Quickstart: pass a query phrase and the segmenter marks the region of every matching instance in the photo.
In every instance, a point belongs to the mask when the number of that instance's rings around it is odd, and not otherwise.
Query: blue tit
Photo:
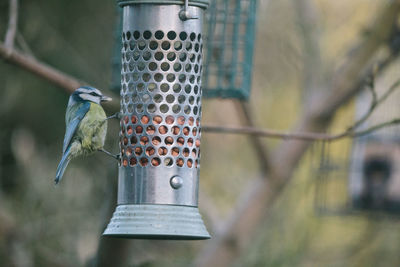
[[[100,103],[106,101],[112,100],[111,98],[103,95],[98,89],[86,86],[82,86],[74,91],[70,97],[66,111],[66,131],[63,144],[63,155],[56,172],[55,184],[59,183],[70,160],[81,155],[88,155],[96,151],[102,151],[109,154],[110,153],[103,149],[107,130],[107,117]]]

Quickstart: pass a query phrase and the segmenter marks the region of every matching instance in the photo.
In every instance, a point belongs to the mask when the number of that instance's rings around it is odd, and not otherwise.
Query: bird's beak
[[[101,98],[101,102],[107,102],[112,100],[112,98],[107,96],[104,96],[104,94]]]

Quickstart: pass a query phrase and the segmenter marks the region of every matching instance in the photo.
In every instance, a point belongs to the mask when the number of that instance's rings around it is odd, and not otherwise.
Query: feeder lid
[[[118,0],[118,4],[122,7],[127,5],[144,4],[154,4],[183,5],[185,4],[185,0]],[[203,8],[207,8],[209,5],[209,1],[211,0],[189,0],[189,6],[193,6]]]

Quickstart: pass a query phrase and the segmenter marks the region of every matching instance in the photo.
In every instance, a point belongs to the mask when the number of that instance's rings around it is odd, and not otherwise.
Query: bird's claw
[[[107,116],[107,120],[115,118],[116,119],[120,119],[121,117],[121,113],[119,112],[116,113],[108,117]]]

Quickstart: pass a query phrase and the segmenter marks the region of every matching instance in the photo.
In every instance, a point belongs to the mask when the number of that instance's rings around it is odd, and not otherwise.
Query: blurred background
[[[60,158],[65,128],[64,114],[69,95],[57,86],[4,60],[0,60],[0,266],[191,266],[209,254],[203,253],[213,240],[199,241],[103,240],[101,234],[116,206],[117,162],[98,152],[93,156],[72,161],[60,186],[53,186],[54,175]],[[236,255],[230,259],[230,266],[399,266],[400,226],[397,211],[398,192],[391,193],[393,205],[389,208],[383,204],[354,204],[364,195],[363,167],[359,167],[368,153],[378,152],[392,165],[378,164],[378,176],[399,169],[399,132],[397,128],[374,136],[371,146],[368,139],[345,139],[334,142],[316,142],[300,159],[289,181],[281,190],[244,243],[239,242]],[[397,1],[356,0],[350,1],[309,0],[293,1],[287,0],[269,1],[258,1],[251,94],[247,104],[254,126],[287,132],[298,124],[305,107],[315,104],[315,98],[328,89],[333,76],[352,55],[353,48],[368,39],[370,27],[385,8],[399,9]],[[112,59],[117,13],[116,1],[84,0],[56,1],[39,0],[35,1],[19,1],[19,15],[16,42],[35,58],[105,91],[111,87]],[[215,239],[222,235],[244,200],[249,185],[266,176],[265,167],[254,144],[254,137],[204,132],[202,139],[202,162],[200,176],[200,209],[210,233]],[[248,121],[241,110],[238,100],[216,98],[203,100],[203,125],[246,125]],[[397,51],[393,43],[379,45],[367,58],[365,65],[390,59],[376,77],[374,86],[379,96],[400,78]],[[370,96],[366,93],[345,104],[336,112],[328,132],[345,131],[369,106]],[[370,120],[376,123],[399,116],[400,93],[395,91]],[[258,144],[259,148],[272,157],[286,140],[262,138]],[[118,122],[112,121],[109,125],[106,149],[118,153]],[[4,40],[9,18],[9,1],[0,0],[0,41]],[[373,148],[381,143],[386,144],[386,148]]]

